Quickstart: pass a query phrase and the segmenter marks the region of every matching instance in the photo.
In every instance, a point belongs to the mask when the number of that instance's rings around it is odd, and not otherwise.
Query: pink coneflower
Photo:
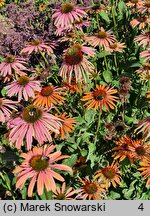
[[[85,36],[85,40],[91,45],[95,47],[100,45],[101,46],[105,48],[110,46],[109,45],[115,42],[116,40],[114,36],[110,30],[106,31],[105,31],[103,27],[101,27],[100,30],[97,35],[93,36]]]
[[[105,50],[109,52],[120,52],[121,53],[125,51],[123,49],[126,47],[124,43],[116,42],[114,43],[109,44],[109,47],[106,47]]]
[[[32,197],[34,188],[36,183],[37,183],[37,189],[38,195],[42,195],[45,187],[46,191],[51,191],[49,190],[55,191],[56,189],[56,184],[54,179],[56,179],[62,182],[64,181],[64,178],[59,174],[55,171],[55,169],[60,170],[71,172],[72,172],[72,170],[69,166],[62,164],[58,164],[54,163],[56,162],[65,158],[66,158],[70,157],[66,155],[62,155],[61,151],[59,151],[53,152],[53,151],[56,147],[56,145],[45,145],[41,147],[35,147],[30,151],[26,153],[22,153],[20,156],[25,159],[24,160],[20,166],[16,167],[16,169],[12,173],[17,174],[16,187],[22,189],[28,179],[30,179],[30,182],[28,188],[28,197]]]
[[[145,2],[141,1],[137,8],[138,8],[138,11],[143,14],[143,13],[147,12],[150,13],[150,1],[143,1]]]
[[[89,200],[100,200],[106,198],[106,192],[104,188],[105,186],[104,182],[102,180],[98,180],[100,181],[98,182],[94,180],[95,181],[90,181],[89,177],[85,177],[85,179],[83,180],[79,177],[78,177],[80,181],[80,182],[84,185],[80,187],[82,188],[76,190],[76,194],[77,192],[78,194],[76,197],[76,199]]]
[[[22,64],[26,64],[25,60],[22,58],[18,58],[14,56],[10,55],[6,57],[2,63],[0,63],[0,75],[4,77],[8,76],[8,75],[12,76],[10,75],[14,75],[13,69],[14,70],[16,74],[23,75],[25,75],[25,73],[21,71],[23,70],[27,70],[27,68]]]
[[[135,41],[139,44],[137,45],[141,45],[145,47],[146,46],[150,46],[150,31],[145,31],[147,32],[143,31],[142,32],[139,36],[135,37]]]
[[[51,142],[52,141],[52,137],[51,136],[50,131],[57,133],[59,133],[59,129],[61,125],[60,121],[62,121],[60,119],[49,113],[44,111],[40,108],[35,105],[30,105],[26,107],[25,107],[22,112],[20,116],[11,120],[9,123],[10,127],[10,131],[9,138],[10,142],[14,143],[16,144],[16,148],[20,149],[23,144],[24,139],[25,140],[27,144],[27,149],[30,150],[32,146],[32,143],[33,137],[38,141],[40,145],[47,141]]]
[[[143,138],[144,138],[148,139],[150,136],[150,117],[147,117],[145,118],[139,122],[135,131],[136,132],[138,133],[143,132]]]
[[[13,110],[17,111],[16,106],[16,101],[9,100],[4,98],[0,98],[0,122],[5,123],[9,118],[12,112],[11,110]]]
[[[78,44],[76,44],[68,48],[64,53],[64,60],[60,70],[60,76],[62,76],[64,80],[68,80],[70,84],[73,74],[72,75],[73,71],[77,82],[82,80],[82,79],[86,81],[88,76],[89,76],[89,73],[94,70],[94,65],[90,62],[87,59],[83,54],[84,53],[89,55],[90,56],[94,56],[94,49],[93,51],[90,47],[86,47]]]
[[[49,53],[49,55],[53,53],[54,45],[54,43],[50,42],[52,43],[44,42],[40,41],[42,40],[36,39],[35,40],[26,45],[25,48],[24,47],[21,51],[21,55],[23,53],[27,53],[29,55],[33,52],[37,53],[38,52],[42,51],[43,52],[47,52],[48,55]]]
[[[140,53],[140,55],[141,58],[144,58],[144,61],[149,61],[150,59],[150,49],[147,50]]]
[[[35,77],[31,77],[31,78],[24,75],[18,78],[18,80],[13,81],[11,84],[5,87],[8,91],[7,94],[10,98],[11,97],[15,95],[18,95],[18,101],[22,101],[20,100],[24,98],[26,102],[27,101],[28,101],[30,97],[34,98],[35,97],[35,93],[34,95],[35,89],[36,91],[40,91],[41,90],[40,83],[41,82],[33,80],[34,78]]]
[[[72,24],[72,23],[76,21],[80,21],[80,16],[81,18],[87,16],[87,14],[84,10],[79,8],[68,2],[66,3],[64,3],[61,7],[61,9],[55,9],[55,13],[52,16],[52,17],[54,20],[54,24],[57,28],[61,27],[65,27],[69,28],[67,27]]]
[[[66,187],[66,183],[65,182],[63,183],[61,189],[60,187],[56,187],[56,191],[53,192],[53,198],[56,200],[71,200],[76,199],[71,197],[76,193],[76,190],[75,190],[71,187],[67,189]]]
[[[142,29],[146,27],[150,22],[150,18],[149,18],[146,16],[141,16],[141,17],[134,19],[130,21],[131,26],[134,28],[138,26],[140,30],[141,29]]]

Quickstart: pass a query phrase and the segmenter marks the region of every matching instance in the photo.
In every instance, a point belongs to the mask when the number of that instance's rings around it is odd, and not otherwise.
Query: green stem
[[[116,69],[117,75],[118,76],[119,76],[118,72],[118,68],[116,56],[116,53],[114,53],[114,61]]]
[[[115,14],[116,12],[115,7],[114,0],[112,2],[112,8],[111,6],[112,10],[112,15],[114,26],[115,31],[118,36],[116,21]]]
[[[100,14],[96,13],[96,18],[98,26],[99,30],[100,28],[99,19],[99,15]]]
[[[108,70],[108,66],[106,57],[106,53],[104,49],[103,48],[104,54],[104,61],[106,66],[107,72]]]
[[[49,63],[44,54],[41,50],[40,53],[45,62],[48,67],[49,65]]]
[[[37,54],[34,55],[40,66],[44,69],[45,69],[45,67],[39,60],[36,55]]]
[[[94,146],[96,144],[99,130],[100,126],[101,114],[100,110],[99,112],[98,121],[96,133],[95,133]]]
[[[75,33],[77,37],[79,43],[81,43],[80,35],[79,34],[75,24],[73,24]]]

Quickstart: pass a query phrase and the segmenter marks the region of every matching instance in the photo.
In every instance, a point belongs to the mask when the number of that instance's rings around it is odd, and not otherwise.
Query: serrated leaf
[[[111,71],[105,70],[104,72],[103,70],[103,75],[104,79],[107,83],[112,81],[112,75]]]

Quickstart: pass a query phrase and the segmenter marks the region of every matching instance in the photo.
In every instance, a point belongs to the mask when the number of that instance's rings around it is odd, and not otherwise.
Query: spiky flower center
[[[72,11],[73,11],[74,7],[71,3],[66,3],[62,5],[62,13],[66,13],[66,14]]]
[[[11,55],[10,55],[6,57],[4,61],[4,62],[8,63],[12,63],[15,62],[15,56]]]
[[[45,86],[47,87],[43,87],[41,91],[41,95],[44,96],[48,97],[48,96],[52,95],[53,91],[53,88],[50,86]]]
[[[30,79],[26,76],[24,75],[18,78],[18,83],[23,86],[24,86],[29,83]]]
[[[28,123],[34,123],[39,120],[42,116],[43,115],[43,111],[38,107],[34,105],[30,105],[25,108],[24,109],[22,113],[22,116],[23,120],[27,122]]]
[[[138,3],[138,0],[131,0],[131,3]]]
[[[33,170],[38,171],[43,171],[48,168],[49,164],[49,161],[44,159],[43,158],[41,155],[36,155],[38,156],[34,156],[30,161],[30,166],[31,166]]]
[[[0,108],[2,106],[3,102],[2,98],[0,98]]]
[[[150,64],[148,63],[144,63],[143,68],[144,66],[144,70],[150,70]]]
[[[129,145],[126,143],[123,144],[123,149],[125,150],[129,150]]]
[[[99,31],[98,33],[98,37],[101,39],[105,39],[107,37],[107,33],[104,31]]]
[[[87,194],[93,194],[97,192],[97,188],[98,189],[96,184],[92,182],[92,183],[87,182],[86,184],[85,182],[84,190],[85,190]]]
[[[106,96],[106,92],[102,90],[96,90],[96,92],[95,90],[93,94],[95,99],[95,100],[99,101],[103,100]]]
[[[149,8],[150,6],[150,1],[146,2],[145,1],[144,5]]]
[[[82,60],[83,59],[83,55],[81,51],[77,48],[75,47],[76,48],[72,47],[74,48],[69,48],[65,56],[65,62],[70,65],[75,65],[79,64]]]
[[[147,19],[147,17],[145,16],[138,18],[138,21],[141,23],[145,22]]]
[[[117,47],[117,43],[112,43],[114,44],[110,44],[109,47],[112,49],[116,49]]]
[[[29,43],[34,46],[37,46],[42,42],[38,39],[36,39],[33,41]]]
[[[65,194],[63,193],[59,193],[56,198],[58,200],[66,200]]]
[[[115,176],[115,170],[114,169],[110,167],[106,167],[103,171],[103,175],[107,178],[109,179],[113,179]]]
[[[145,147],[140,146],[136,148],[136,153],[139,155],[143,156],[146,152],[144,148]]]

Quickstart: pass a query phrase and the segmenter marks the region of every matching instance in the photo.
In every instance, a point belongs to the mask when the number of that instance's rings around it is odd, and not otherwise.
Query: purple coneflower
[[[72,73],[74,72],[75,76],[77,82],[82,80],[83,78],[86,82],[88,76],[90,72],[94,70],[94,65],[90,62],[87,59],[83,54],[84,53],[89,55],[90,56],[94,56],[95,52],[92,48],[83,46],[78,44],[76,44],[68,48],[64,53],[64,60],[62,66],[60,70],[60,76],[62,76],[64,80],[69,80],[69,84],[70,83],[73,75]]]
[[[49,113],[44,111],[40,108],[35,105],[30,105],[26,107],[22,111],[21,115],[11,120],[10,119],[9,126],[10,131],[9,138],[10,142],[14,143],[16,144],[16,148],[20,149],[23,144],[24,139],[25,140],[27,144],[27,149],[30,150],[32,146],[33,137],[37,140],[40,145],[47,141],[51,142],[52,140],[51,134],[50,131],[57,133],[59,133],[59,131],[61,124],[60,119]]]
[[[85,11],[84,10],[79,8],[76,6],[75,6],[71,3],[67,2],[62,5],[60,9],[55,9],[55,13],[52,16],[52,17],[54,20],[54,24],[57,28],[61,27],[64,28],[62,27],[67,27],[68,29],[69,25],[70,25],[76,21],[80,21],[80,16],[81,18],[86,16],[87,15]]]
[[[26,64],[25,60],[24,59],[19,57],[20,58],[18,58],[14,56],[10,55],[6,57],[0,64],[0,75],[4,77],[6,77],[8,75],[14,75],[13,69],[14,70],[16,74],[23,75],[25,75],[25,73],[21,71],[23,70],[27,70],[27,68],[22,64]]]
[[[10,98],[11,97],[15,95],[18,95],[18,101],[21,101],[21,99],[25,99],[25,101],[28,101],[30,97],[34,98],[35,97],[35,93],[33,92],[38,91],[40,91],[41,90],[40,83],[41,82],[33,80],[34,78],[35,77],[31,77],[31,78],[24,75],[17,78],[19,79],[12,82],[12,83],[7,86],[6,87],[7,91],[8,90],[7,94]]]
[[[16,187],[22,189],[25,184],[25,182],[29,179],[30,182],[28,188],[28,197],[32,197],[33,193],[33,189],[37,183],[37,191],[38,195],[42,195],[44,190],[48,191],[53,190],[51,191],[56,191],[56,184],[55,179],[62,182],[64,181],[64,178],[55,170],[60,170],[65,171],[72,172],[72,170],[69,166],[62,164],[57,164],[57,162],[61,160],[70,157],[67,155],[62,155],[61,151],[52,152],[58,146],[54,145],[46,145],[39,147],[35,146],[32,150],[26,153],[22,153],[20,156],[24,159],[21,165],[15,168],[14,172],[12,173],[17,174]]]
[[[38,52],[42,51],[43,52],[47,52],[48,55],[49,53],[49,55],[53,53],[54,45],[54,43],[50,42],[52,43],[44,42],[40,41],[42,40],[36,39],[35,40],[26,45],[25,48],[22,49],[21,54],[23,53],[27,53],[29,55],[33,52],[37,53]]]
[[[100,46],[104,47],[105,50],[106,47],[110,47],[108,46],[116,41],[116,40],[114,36],[110,30],[106,31],[105,31],[103,27],[101,27],[99,33],[98,31],[97,35],[93,36],[85,36],[85,40],[91,45],[95,47],[100,45]]]

